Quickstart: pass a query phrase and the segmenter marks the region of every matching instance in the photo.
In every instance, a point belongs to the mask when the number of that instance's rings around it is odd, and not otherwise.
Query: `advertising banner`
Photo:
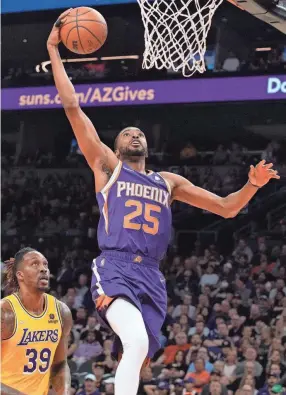
[[[166,104],[191,103],[227,102],[238,101],[246,101],[277,100],[286,99],[286,75],[281,75],[277,76],[263,76],[218,78],[200,79],[186,79],[180,80],[135,82],[82,85],[76,85],[75,87],[79,100],[81,107],[120,106]],[[12,88],[2,89],[2,110],[20,110],[43,109],[61,108],[61,104],[59,96],[54,86],[38,87]]]

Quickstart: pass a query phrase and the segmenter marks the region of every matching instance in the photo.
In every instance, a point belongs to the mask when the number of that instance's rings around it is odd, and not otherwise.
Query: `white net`
[[[142,68],[149,69],[155,67],[158,69],[164,68],[182,72],[185,77],[189,77],[197,71],[201,73],[205,72],[205,62],[204,58],[206,50],[206,40],[211,24],[212,18],[216,10],[223,0],[137,0],[141,9],[142,20],[145,28],[145,48]]]

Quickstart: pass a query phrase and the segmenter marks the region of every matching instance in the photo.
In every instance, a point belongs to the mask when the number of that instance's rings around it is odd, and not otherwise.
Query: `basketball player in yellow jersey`
[[[47,395],[51,386],[55,394],[69,394],[70,384],[70,374],[66,359],[67,343],[68,336],[72,326],[72,316],[67,306],[46,292],[49,288],[49,271],[47,259],[39,252],[31,248],[25,248],[16,253],[15,258],[7,262],[7,276],[8,286],[14,289],[14,293],[0,301],[1,307],[1,395]]]

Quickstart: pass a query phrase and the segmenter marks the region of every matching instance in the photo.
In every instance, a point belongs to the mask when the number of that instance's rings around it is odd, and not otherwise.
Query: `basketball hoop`
[[[150,69],[154,67],[158,69],[172,69],[176,72],[180,70],[185,77],[189,77],[197,71],[202,74],[206,69],[204,57],[206,50],[206,41],[214,13],[223,0],[137,0],[141,10],[142,19],[145,29],[145,48],[142,67],[145,69]]]

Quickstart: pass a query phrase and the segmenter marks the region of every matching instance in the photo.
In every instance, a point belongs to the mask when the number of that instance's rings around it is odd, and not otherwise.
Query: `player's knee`
[[[145,328],[140,331],[137,330],[133,332],[132,333],[123,345],[124,352],[125,351],[129,348],[131,348],[137,352],[139,354],[144,358],[147,356],[149,347],[149,340],[148,335]]]
[[[137,344],[138,350],[143,357],[144,355],[144,359],[147,356],[149,347],[149,339],[146,331],[144,332],[138,336],[137,337],[136,342],[137,340]]]

